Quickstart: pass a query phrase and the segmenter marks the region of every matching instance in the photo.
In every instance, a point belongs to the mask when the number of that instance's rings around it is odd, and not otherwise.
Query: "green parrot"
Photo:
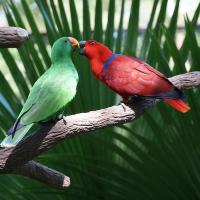
[[[74,97],[76,93],[76,89],[77,85],[79,79],[77,71],[72,61],[71,56],[72,51],[77,47],[80,48],[77,40],[71,37],[64,37],[57,40],[54,44],[52,48],[51,55],[51,61],[52,63],[50,67],[35,83],[31,89],[28,97],[16,121],[13,126],[8,132],[8,136],[1,142],[0,147],[8,147],[15,146],[28,132],[32,128],[34,124],[38,124],[41,122],[47,122],[50,120],[55,120],[60,117],[63,118],[63,113],[66,106],[71,102]]]

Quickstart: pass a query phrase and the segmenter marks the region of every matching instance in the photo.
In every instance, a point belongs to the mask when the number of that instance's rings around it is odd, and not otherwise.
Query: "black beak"
[[[85,55],[85,47],[86,41],[79,41],[80,49],[79,50],[79,54],[84,55]]]
[[[85,47],[86,41],[79,41],[80,48]]]
[[[73,46],[71,47],[73,52],[76,51],[77,47],[75,46]]]

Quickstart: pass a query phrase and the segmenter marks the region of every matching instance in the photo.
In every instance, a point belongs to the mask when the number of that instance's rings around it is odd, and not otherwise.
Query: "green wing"
[[[21,118],[20,122],[25,125],[31,124],[31,123],[45,120],[53,116],[66,106],[74,97],[76,93],[76,88],[78,80],[78,76],[76,70],[74,71],[67,70],[66,67],[61,69],[56,67],[52,67],[44,73],[36,82],[32,88],[29,95],[19,116]]]

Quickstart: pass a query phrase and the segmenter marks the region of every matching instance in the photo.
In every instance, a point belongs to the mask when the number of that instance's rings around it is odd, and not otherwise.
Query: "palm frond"
[[[11,175],[0,176],[0,199],[56,199],[60,200],[65,199],[133,199],[144,200],[169,199],[178,200],[199,199],[200,173],[200,164],[199,160],[200,150],[199,144],[200,116],[199,110],[200,104],[198,100],[200,95],[199,90],[191,90],[186,93],[191,111],[183,115],[169,108],[161,102],[153,109],[135,122],[112,128],[96,131],[94,135],[86,135],[74,138],[58,145],[44,154],[38,156],[37,160],[70,176],[73,184],[68,190],[61,191],[24,178]],[[139,0],[131,0],[131,6],[128,11],[125,0],[120,1],[110,0],[108,8],[108,21],[104,31],[103,20],[104,16],[103,7],[104,0],[96,0],[95,8],[91,7],[91,1],[86,0],[78,1],[72,0],[68,1],[60,0],[50,1],[46,0],[18,1],[9,0],[4,2],[3,8],[9,25],[22,27],[28,29],[32,33],[28,42],[21,48],[16,51],[0,49],[1,56],[5,63],[0,67],[0,125],[1,139],[5,132],[13,123],[22,106],[29,92],[29,88],[35,81],[50,65],[49,48],[58,37],[71,35],[79,39],[95,39],[106,44],[118,53],[124,53],[138,56],[164,73],[169,76],[187,71],[186,65],[190,64],[190,70],[199,70],[200,62],[199,56],[200,52],[198,41],[199,32],[196,27],[199,18],[200,8],[199,3],[191,21],[185,16],[185,35],[180,50],[175,40],[179,34],[177,24],[181,0],[177,0],[168,26],[166,20],[168,1],[161,1],[155,0],[152,4],[150,16],[140,16],[141,9]],[[116,102],[117,96],[94,78],[89,69],[87,59],[75,54],[73,58],[79,72],[80,80],[76,97],[72,104],[66,111],[67,115],[96,109],[112,105]],[[140,17],[146,17],[148,22],[145,32],[141,35],[139,29]],[[121,6],[119,24],[116,24],[116,13],[117,5]],[[44,25],[45,34],[41,35],[38,17]],[[80,16],[78,3],[82,2],[83,10],[83,20]],[[130,13],[128,22],[124,20],[126,12]],[[39,16],[34,16],[34,9],[38,12]],[[123,25],[128,25],[126,31]],[[83,30],[79,25],[83,24]],[[96,13],[93,18],[92,12]]]

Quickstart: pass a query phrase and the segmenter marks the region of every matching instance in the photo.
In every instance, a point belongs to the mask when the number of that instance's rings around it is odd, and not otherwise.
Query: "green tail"
[[[29,131],[33,126],[35,124],[29,124],[31,125],[27,125],[23,127],[16,131],[14,136],[12,139],[12,135],[10,135],[5,138],[3,138],[5,139],[1,142],[0,147],[12,147],[17,145],[19,141],[20,141],[26,136]]]

